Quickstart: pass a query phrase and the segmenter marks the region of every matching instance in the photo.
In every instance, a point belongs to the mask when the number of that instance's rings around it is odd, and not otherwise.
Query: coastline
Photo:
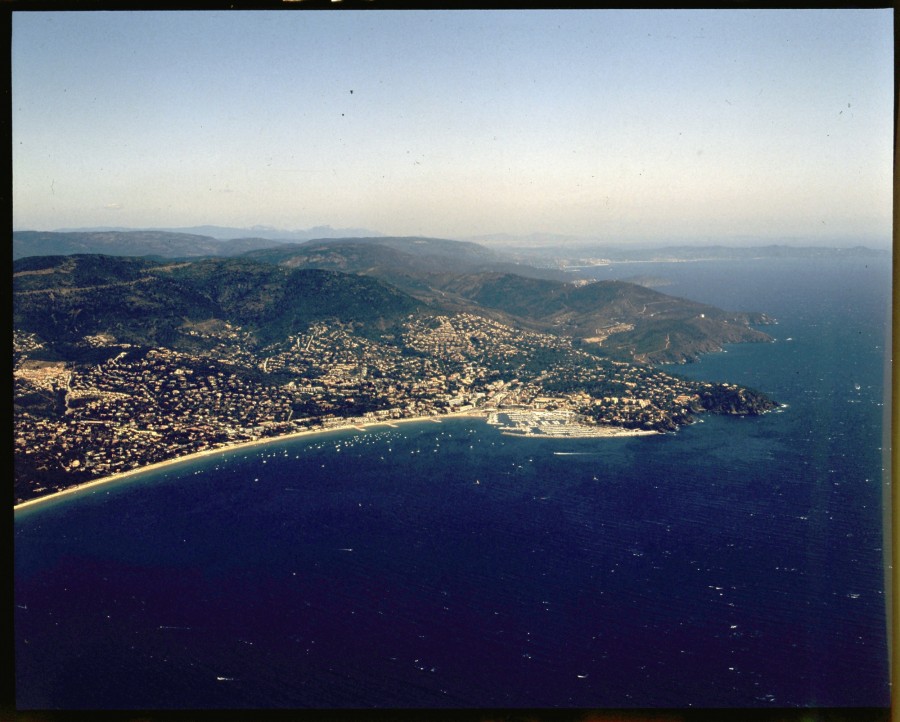
[[[309,429],[276,436],[227,444],[168,459],[78,484],[52,493],[23,501],[12,508],[14,512],[90,488],[115,482],[149,471],[159,470],[165,467],[233,450],[245,449],[307,436],[345,430],[365,431],[371,427],[386,426],[395,427],[399,424],[429,421],[439,423],[446,418],[484,417],[486,413],[475,410],[469,410],[462,412],[374,421],[370,423],[348,423],[326,428]]]

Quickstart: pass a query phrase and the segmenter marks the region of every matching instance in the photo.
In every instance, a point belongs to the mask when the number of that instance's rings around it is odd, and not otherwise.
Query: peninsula
[[[314,430],[460,413],[501,414],[539,412],[531,432],[546,433],[565,419],[563,434],[671,432],[705,413],[753,415],[775,408],[772,399],[738,385],[689,381],[646,362],[646,354],[623,355],[621,348],[579,337],[577,323],[550,330],[542,318],[558,318],[563,306],[577,307],[580,319],[607,312],[608,338],[640,326],[640,307],[631,302],[646,292],[673,315],[713,316],[725,312],[695,306],[631,284],[616,283],[611,294],[594,290],[592,303],[564,285],[538,286],[532,304],[490,302],[491,280],[442,276],[426,287],[420,278],[416,295],[371,275],[284,266],[251,259],[216,259],[169,261],[86,255],[23,258],[14,265],[15,498],[17,503],[91,481],[203,451]],[[753,331],[744,340],[768,339],[732,314],[729,325]],[[528,287],[532,280],[503,277],[505,286]],[[605,312],[599,298],[605,294],[614,300]]]

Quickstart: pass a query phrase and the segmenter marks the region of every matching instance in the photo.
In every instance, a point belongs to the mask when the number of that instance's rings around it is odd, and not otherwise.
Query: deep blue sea
[[[675,434],[633,438],[543,439],[506,437],[479,419],[451,419],[323,434],[195,460],[17,512],[15,519],[15,645],[18,708],[538,708],[881,707],[889,704],[882,511],[890,262],[855,261],[773,261],[619,265],[595,271],[600,277],[661,276],[673,282],[662,291],[731,309],[761,311],[778,318],[774,344],[734,345],[693,365],[667,367],[690,378],[734,381],[765,391],[787,407],[756,419],[708,418]]]

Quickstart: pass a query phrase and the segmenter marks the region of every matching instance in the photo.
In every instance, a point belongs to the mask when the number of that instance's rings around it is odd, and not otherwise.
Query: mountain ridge
[[[233,259],[206,259],[189,262],[164,262],[113,256],[86,255],[25,259],[13,263],[14,319],[17,329],[37,334],[51,346],[69,346],[90,335],[110,334],[126,342],[141,344],[172,344],[184,326],[214,319],[248,326],[265,343],[326,317],[380,329],[419,309],[419,302],[376,279],[315,269],[291,269]]]
[[[187,257],[237,255],[243,252],[294,244],[360,241],[412,252],[416,243],[427,243],[431,256],[455,258],[466,251],[471,258],[479,255],[486,262],[538,267],[546,271],[554,269],[561,273],[585,265],[649,261],[659,262],[769,258],[813,258],[821,256],[864,255],[872,257],[890,257],[890,249],[863,245],[841,246],[775,244],[736,246],[709,244],[681,245],[586,243],[531,244],[519,245],[488,240],[491,246],[469,240],[456,240],[418,236],[390,236],[361,229],[334,229],[329,226],[322,226],[295,233],[258,227],[243,229],[215,226],[197,226],[180,229],[134,229],[111,227],[77,230],[49,231],[13,230],[13,258],[31,256],[82,253],[105,253],[130,256]]]
[[[367,236],[372,237],[384,235],[380,232],[362,228],[334,228],[329,225],[316,226],[306,229],[281,229],[265,225],[256,225],[245,228],[207,224],[178,227],[144,227],[138,228],[118,226],[104,226],[54,229],[54,232],[143,231],[182,233],[210,236],[218,240],[227,240],[251,237],[265,238],[271,240],[290,242],[329,237],[346,237]]]
[[[373,257],[365,254],[372,246],[333,242],[311,247],[312,253],[298,256],[290,248],[280,263],[272,263],[271,251],[262,252],[268,261],[250,256],[167,261],[95,254],[25,258],[14,261],[14,317],[28,332],[40,328],[41,337],[73,341],[78,333],[109,333],[142,341],[172,342],[183,319],[197,322],[213,317],[254,328],[260,338],[271,339],[326,316],[383,329],[402,316],[425,308],[446,313],[469,312],[525,328],[569,337],[611,358],[649,363],[669,363],[695,360],[701,353],[718,350],[725,343],[770,341],[769,337],[752,326],[771,322],[764,314],[732,313],[622,281],[574,283],[494,271],[461,273],[435,270],[433,258],[420,259],[398,250],[379,247]],[[360,272],[360,267],[373,260],[379,263]],[[353,269],[339,267],[345,260]]]

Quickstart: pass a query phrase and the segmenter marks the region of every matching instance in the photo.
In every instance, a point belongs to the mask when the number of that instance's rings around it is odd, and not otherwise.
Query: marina
[[[562,410],[536,410],[522,409],[489,412],[486,423],[498,427],[503,434],[511,436],[567,438],[616,437],[628,436],[657,435],[656,431],[650,430],[634,429],[589,423],[585,417],[574,412]]]

